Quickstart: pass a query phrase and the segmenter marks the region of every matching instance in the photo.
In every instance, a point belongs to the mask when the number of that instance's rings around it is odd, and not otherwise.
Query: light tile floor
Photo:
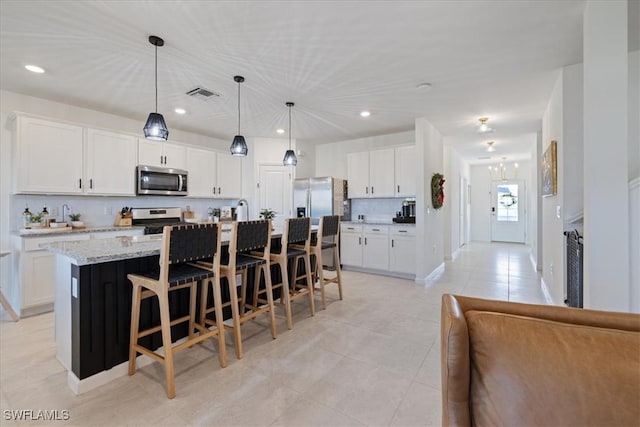
[[[2,426],[25,424],[7,420],[4,409],[69,410],[70,419],[66,421],[31,423],[39,425],[234,425],[321,426],[374,425],[409,426],[441,425],[439,324],[441,294],[452,293],[486,298],[546,304],[539,277],[529,259],[529,248],[524,245],[473,243],[460,250],[454,261],[447,262],[444,269],[431,277],[427,285],[418,285],[411,281],[345,271],[343,275],[345,299],[339,302],[335,286],[330,288],[328,307],[311,318],[303,298],[294,303],[294,329],[288,332],[281,311],[278,316],[278,338],[272,341],[264,320],[251,321],[244,327],[245,357],[237,361],[230,346],[228,367],[221,369],[218,363],[216,347],[212,340],[180,353],[176,357],[176,398],[170,401],[165,397],[163,369],[158,363],[142,368],[132,377],[125,377],[80,396],[74,395],[66,385],[66,372],[56,360],[52,313],[11,322],[6,312],[0,311],[0,414]]]

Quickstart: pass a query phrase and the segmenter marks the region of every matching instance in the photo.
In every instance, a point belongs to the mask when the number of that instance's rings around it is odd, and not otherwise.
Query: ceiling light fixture
[[[145,138],[160,141],[166,141],[168,137],[169,132],[162,114],[158,114],[157,101],[158,97],[157,84],[157,48],[163,46],[164,42],[162,38],[153,35],[149,37],[149,42],[155,46],[155,112],[149,114],[149,116],[143,129]]]
[[[241,124],[240,115],[240,84],[244,81],[244,77],[240,76],[234,76],[234,81],[238,83],[238,134],[234,138],[232,144],[230,148],[231,154],[235,156],[247,156],[248,152],[248,148],[244,137],[240,133],[240,122]]]
[[[284,134],[285,132],[285,130],[281,128],[280,128],[275,131],[279,134]]]
[[[44,73],[45,71],[44,69],[38,66],[32,65],[25,65],[25,69],[26,69],[29,71],[36,73]]]
[[[417,85],[416,88],[420,90],[430,90],[432,87],[433,86],[429,83],[421,83]]]
[[[360,112],[360,116],[364,118],[368,117],[372,114],[370,112],[365,110]]]
[[[297,160],[295,152],[291,148],[291,128],[292,130],[291,121],[291,109],[295,104],[292,102],[286,102],[286,105],[289,109],[289,149],[287,150],[283,159],[283,166],[297,166]]]
[[[478,127],[478,133],[489,133],[494,132],[494,129],[490,128],[487,124],[488,118],[486,117],[482,117],[478,119],[480,123]]]
[[[176,113],[182,115],[186,114],[186,110],[182,108],[177,108],[173,111]]]
[[[494,149],[493,144],[496,142],[494,141],[488,141],[487,144],[488,145],[487,150],[488,152],[492,152],[495,151],[495,147]]]

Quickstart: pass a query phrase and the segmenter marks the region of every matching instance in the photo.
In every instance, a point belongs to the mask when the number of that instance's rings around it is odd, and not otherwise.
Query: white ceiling
[[[242,87],[242,135],[276,137],[275,129],[288,127],[286,101],[294,101],[292,137],[313,143],[338,141],[413,129],[415,117],[426,117],[472,161],[485,147],[486,139],[501,140],[497,157],[520,158],[530,152],[520,142],[523,134],[537,131],[559,68],[582,60],[582,25],[583,1],[259,1],[249,2],[187,1],[0,1],[0,88],[133,118],[143,124],[154,103],[154,47],[146,40],[151,33],[165,39],[165,46],[158,49],[159,109],[170,127],[230,140],[237,131],[237,88],[232,76],[239,74],[247,78]],[[222,97],[207,101],[188,98],[184,93],[198,85],[220,93]],[[479,116],[488,116],[497,131],[488,137],[479,136],[474,129]],[[44,75],[33,74],[23,69],[25,64],[36,64],[48,70]],[[431,90],[417,90],[417,84],[431,82]],[[368,120],[358,116],[363,108],[372,111]],[[172,110],[181,106],[189,112],[181,117]]]

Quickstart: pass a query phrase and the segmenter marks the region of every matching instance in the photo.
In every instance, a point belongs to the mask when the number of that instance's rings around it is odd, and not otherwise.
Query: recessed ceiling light
[[[365,110],[366,111],[361,111],[360,114],[361,117],[368,117],[372,114],[370,112]]]
[[[428,90],[432,88],[432,85],[429,83],[421,83],[417,85],[416,88],[420,90]]]
[[[42,68],[34,65],[26,65],[25,68],[30,71],[36,73],[43,73],[46,71]]]
[[[178,114],[186,114],[186,110],[182,108],[175,108],[174,112]]]
[[[278,129],[275,131],[279,134],[284,134],[285,132],[285,130],[281,128],[279,129]]]

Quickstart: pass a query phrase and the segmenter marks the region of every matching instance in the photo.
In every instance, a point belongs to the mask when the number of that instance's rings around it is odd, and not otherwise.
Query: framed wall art
[[[542,196],[545,197],[557,195],[557,142],[552,140],[549,146],[542,156],[541,169],[542,167]]]

